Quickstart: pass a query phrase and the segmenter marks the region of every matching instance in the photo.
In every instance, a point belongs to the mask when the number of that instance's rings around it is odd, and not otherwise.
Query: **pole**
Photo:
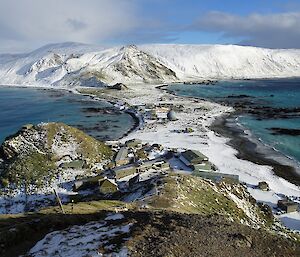
[[[65,211],[64,211],[62,203],[60,198],[56,190],[57,189],[53,189],[55,195],[58,203],[63,214],[65,214]]]

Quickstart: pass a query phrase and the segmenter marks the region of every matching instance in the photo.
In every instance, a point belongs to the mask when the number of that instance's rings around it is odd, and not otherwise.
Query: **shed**
[[[226,181],[234,183],[239,183],[239,176],[237,175],[221,173],[213,172],[196,172],[198,171],[192,173],[194,174],[192,175],[200,177],[207,179],[209,179],[216,182]]]
[[[163,145],[155,143],[153,144],[152,145],[153,148],[158,150],[161,151],[164,149]]]
[[[85,166],[86,162],[83,160],[74,160],[74,161],[63,163],[61,165],[62,168],[67,169],[83,169]]]
[[[93,189],[97,187],[99,183],[99,180],[103,180],[101,179],[105,178],[101,175],[93,177],[92,177],[79,180],[75,181],[74,185],[73,186],[73,190],[76,191],[84,190],[89,189]]]
[[[121,90],[128,89],[128,88],[125,84],[121,83],[117,83],[109,87],[109,89]]]
[[[114,180],[106,178],[101,179],[103,180],[99,180],[99,192],[103,194],[111,194],[119,191],[117,183]]]
[[[142,141],[138,139],[133,139],[126,141],[125,145],[128,147],[132,148],[137,147],[141,145],[142,145]]]
[[[298,204],[295,202],[288,199],[283,199],[285,200],[279,200],[277,204],[278,207],[287,213],[294,212],[298,210]]]
[[[186,165],[194,169],[195,168],[194,166],[198,164],[200,164],[205,161],[208,161],[208,157],[207,157],[198,151],[194,150],[187,150],[180,155],[179,159]]]
[[[114,171],[116,180],[117,179],[121,179],[130,175],[132,175],[138,172],[139,168],[137,167],[129,166],[131,167],[128,167],[120,169],[115,169]]]
[[[129,163],[128,152],[128,148],[124,147],[122,147],[118,152],[115,158],[115,162],[116,166],[124,165]]]
[[[159,161],[159,162],[154,163],[152,167],[155,169],[161,170],[162,171],[166,171],[170,169],[170,166],[168,162],[163,161]]]
[[[263,191],[269,191],[269,186],[267,182],[263,181],[262,181],[258,183],[258,188]]]
[[[35,126],[32,124],[27,124],[22,126],[22,130],[29,130],[33,128]]]

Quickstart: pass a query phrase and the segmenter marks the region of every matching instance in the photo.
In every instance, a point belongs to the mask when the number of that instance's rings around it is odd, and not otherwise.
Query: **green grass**
[[[56,175],[54,171],[56,167],[49,155],[45,155],[39,152],[33,151],[33,152],[20,156],[13,161],[8,167],[3,174],[3,179],[7,179],[9,183],[7,184],[13,183],[17,186],[23,185],[28,186],[34,184],[38,187],[44,186],[46,180],[49,181]]]
[[[20,153],[12,158],[7,162],[4,170],[1,175],[2,186],[8,187],[10,184],[14,184],[18,187],[22,185],[27,189],[30,185],[34,185],[39,188],[48,184],[56,176],[59,171],[55,161],[58,161],[58,157],[52,151],[52,146],[58,133],[60,134],[61,143],[64,144],[71,140],[75,142],[78,145],[77,150],[77,155],[82,157],[80,158],[87,163],[87,169],[96,163],[100,163],[106,160],[111,160],[113,156],[112,150],[102,142],[99,141],[89,136],[80,130],[61,123],[49,123],[42,126],[35,126],[34,128],[38,133],[42,134],[46,132],[46,142],[43,143],[39,142],[39,150],[28,146],[31,146],[26,144],[25,149],[20,149]],[[28,141],[34,141],[30,138],[27,138]]]
[[[155,197],[151,202],[151,206],[155,208],[164,209],[185,213],[208,215],[212,215],[215,214],[227,216],[239,222],[243,219],[248,219],[242,209],[238,208],[234,202],[223,194],[215,191],[211,184],[202,179],[186,175],[171,175],[165,179],[165,186],[160,195]]]

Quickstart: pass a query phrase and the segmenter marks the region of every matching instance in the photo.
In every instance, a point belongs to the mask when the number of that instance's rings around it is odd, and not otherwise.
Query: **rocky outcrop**
[[[9,184],[19,187],[26,185],[41,187],[51,182],[52,179],[62,172],[59,168],[63,163],[76,160],[80,160],[84,163],[86,168],[91,167],[95,164],[104,162],[112,157],[111,150],[103,143],[87,135],[78,129],[59,123],[42,123],[36,126],[30,125],[25,126],[14,135],[6,139],[0,148],[1,157],[3,161],[2,166],[1,179],[9,182]]]

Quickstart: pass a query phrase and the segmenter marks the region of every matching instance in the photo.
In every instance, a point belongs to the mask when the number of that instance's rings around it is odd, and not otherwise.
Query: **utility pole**
[[[56,190],[57,189],[53,189],[55,195],[58,203],[63,214],[65,214],[65,212],[60,198]]]

